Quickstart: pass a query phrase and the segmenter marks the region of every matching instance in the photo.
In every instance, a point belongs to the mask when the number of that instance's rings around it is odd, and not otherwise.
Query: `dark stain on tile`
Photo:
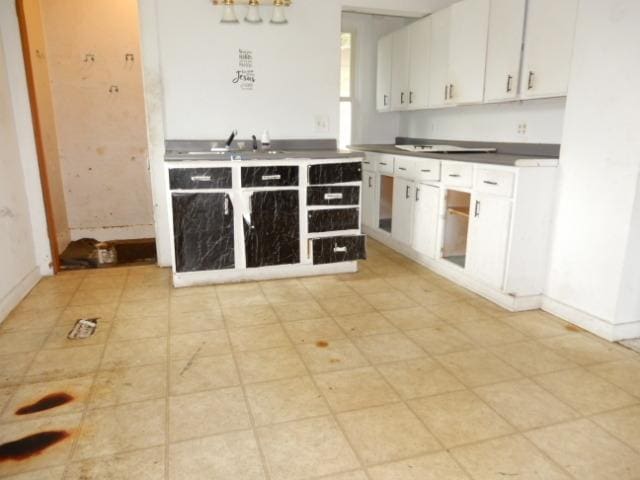
[[[583,330],[578,327],[573,325],[565,325],[565,329],[571,332],[580,332]]]
[[[336,358],[331,358],[330,361],[331,365],[332,364],[340,363],[340,360]]]
[[[15,441],[5,443],[0,446],[0,463],[12,460],[15,461],[22,461],[41,454],[47,449],[54,445],[63,441],[70,436],[70,433],[63,431],[46,431],[24,437]]]
[[[329,345],[330,344],[326,341],[322,340],[316,342],[316,346],[319,348],[327,348]]]
[[[74,397],[64,392],[60,392],[45,396],[34,403],[20,408],[14,413],[19,416],[32,414],[53,409],[71,402],[74,400]]]

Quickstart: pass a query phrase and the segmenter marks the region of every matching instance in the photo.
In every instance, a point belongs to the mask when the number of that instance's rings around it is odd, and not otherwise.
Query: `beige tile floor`
[[[524,480],[640,480],[640,355],[582,332],[543,312],[510,313],[462,289],[373,241],[369,244],[369,257],[358,274],[172,290],[168,270],[148,267],[67,273],[42,281],[0,327],[0,445],[43,431],[61,430],[70,434],[65,440],[24,461],[6,460],[0,446],[0,477],[16,479],[269,480],[482,480],[512,478]],[[58,391],[74,397],[72,402],[44,412],[18,417],[17,409]],[[87,316],[101,317],[97,335],[83,342],[64,338],[75,319]]]

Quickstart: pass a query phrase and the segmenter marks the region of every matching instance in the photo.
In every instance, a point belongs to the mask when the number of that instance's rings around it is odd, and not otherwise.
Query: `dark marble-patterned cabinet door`
[[[172,193],[176,272],[189,272],[228,269],[233,269],[235,265],[234,250],[234,222],[233,205],[228,194],[224,193]]]
[[[251,225],[245,220],[244,224],[247,268],[253,268],[276,265],[300,264],[300,242],[299,199],[299,194],[297,190],[287,191],[260,191],[252,193],[251,202]]]

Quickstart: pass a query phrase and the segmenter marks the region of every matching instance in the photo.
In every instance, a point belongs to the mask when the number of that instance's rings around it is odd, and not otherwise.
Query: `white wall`
[[[33,233],[32,238],[26,238],[21,241],[34,243],[35,263],[38,267],[40,275],[49,275],[53,274],[51,251],[41,185],[40,175],[32,122],[31,111],[25,68],[15,2],[11,1],[0,1],[0,37],[3,43],[6,66],[6,73],[10,90],[12,108],[17,136],[18,159],[13,159],[21,164],[28,205],[29,221]],[[13,272],[6,271],[7,275],[14,279],[17,286],[20,279],[15,276]],[[17,182],[18,179],[7,176],[7,181]],[[5,274],[5,270],[0,273]]]
[[[142,77],[137,4],[129,0],[60,0],[54,1],[40,0],[46,40],[48,66],[55,113],[60,157],[71,238],[93,237],[101,240],[154,237],[153,214],[147,155],[145,110]],[[93,54],[96,60],[84,62],[87,54]],[[134,62],[125,60],[125,54],[133,54]],[[113,85],[120,90],[116,93],[108,92]]]
[[[550,299],[548,308],[562,314],[607,337],[640,336],[640,314],[637,297],[640,274],[639,249],[637,245],[639,222],[638,182],[640,171],[640,93],[637,80],[640,76],[640,31],[637,24],[640,17],[640,3],[635,0],[581,0],[579,10],[575,47],[566,113],[560,168],[559,194],[550,272],[547,294]]]
[[[534,100],[496,104],[490,104],[408,112],[402,114],[399,131],[401,136],[436,139],[529,143],[548,143],[557,144],[561,143],[562,137],[565,103],[564,97],[554,99]],[[523,123],[527,125],[527,133],[523,135],[518,134],[518,125]]]
[[[1,322],[40,278],[40,267],[33,238],[32,217],[25,173],[24,165],[30,159],[23,156],[20,143],[26,137],[21,137],[18,132],[21,123],[17,118],[21,112],[14,107],[14,102],[19,103],[18,97],[23,91],[12,84],[13,77],[9,63],[15,59],[7,54],[7,46],[13,46],[14,37],[10,22],[11,14],[15,12],[3,5],[0,11],[0,169],[0,246],[0,319]]]
[[[353,101],[352,144],[365,144],[388,143],[399,133],[400,114],[396,112],[380,113],[376,110],[377,43],[380,37],[405,25],[408,22],[404,18],[352,13],[343,13],[342,18],[342,30],[354,33],[354,74],[355,80]]]

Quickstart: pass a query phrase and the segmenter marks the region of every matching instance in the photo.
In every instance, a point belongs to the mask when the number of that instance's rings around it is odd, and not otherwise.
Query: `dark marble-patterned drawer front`
[[[360,202],[360,188],[357,186],[328,186],[324,187],[308,187],[307,194],[307,204],[312,206],[325,205],[358,205]]]
[[[203,168],[185,169],[177,168],[169,170],[170,186],[171,190],[211,189],[228,189],[232,188],[232,168]]]
[[[252,194],[251,199],[251,225],[245,221],[244,227],[245,237],[246,263],[248,268],[253,268],[277,265],[288,265],[300,263],[300,235],[299,194],[298,190],[286,190],[284,191],[259,191]]]
[[[335,184],[362,181],[362,162],[352,162],[350,163],[338,163],[313,165],[309,167],[309,185]]]
[[[267,166],[263,167],[242,167],[242,188],[258,187],[297,186],[299,182],[299,168],[296,166]]]
[[[211,271],[209,270],[233,269],[235,264],[234,247],[234,209],[229,195],[224,193],[172,193],[172,200],[176,272]]]
[[[352,208],[348,209],[315,210],[308,212],[308,219],[309,233],[313,233],[359,229],[359,208]]]
[[[366,259],[366,238],[363,234],[356,236],[343,236],[318,239],[313,239],[313,263],[317,265],[359,260]]]

